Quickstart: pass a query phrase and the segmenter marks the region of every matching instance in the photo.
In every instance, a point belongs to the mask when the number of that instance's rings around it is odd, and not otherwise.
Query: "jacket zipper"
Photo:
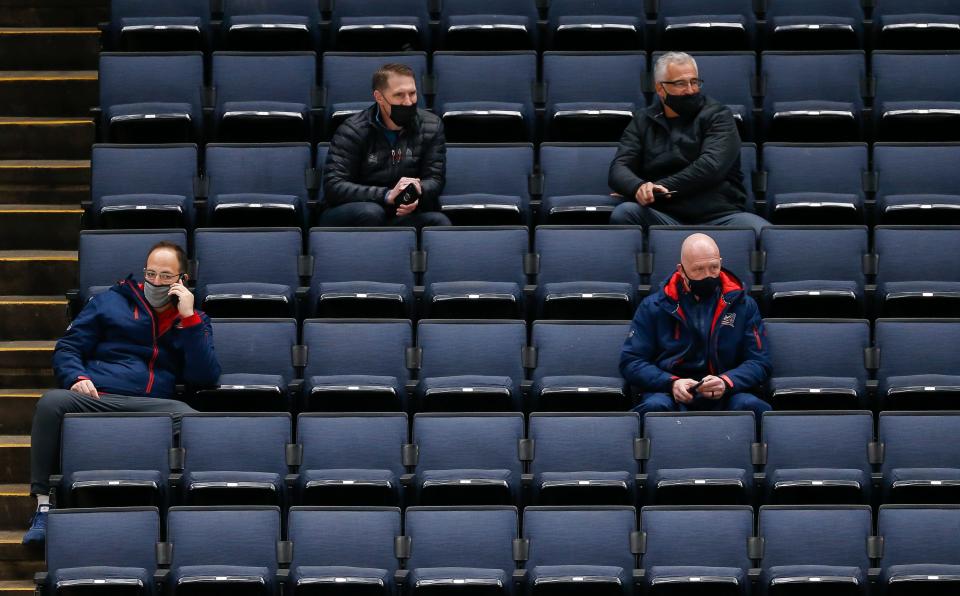
[[[151,326],[153,346],[152,356],[148,364],[148,381],[146,386],[145,393],[150,394],[154,380],[154,366],[159,354],[157,339],[157,331],[156,320],[150,308],[144,303],[144,309],[151,318]],[[143,300],[131,283],[131,288],[139,301],[143,304]]]
[[[710,333],[710,338],[711,354],[708,354],[708,366],[710,374],[714,375],[717,374],[716,367],[720,364],[717,362],[715,367],[714,360],[718,351],[717,348],[718,340],[716,332],[717,322],[729,308],[730,304],[726,302],[722,294],[720,297],[720,302],[718,306],[723,306],[718,311],[712,323]]]

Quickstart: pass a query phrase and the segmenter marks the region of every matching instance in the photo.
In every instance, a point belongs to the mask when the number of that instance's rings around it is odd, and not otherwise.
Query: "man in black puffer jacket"
[[[324,209],[319,220],[320,226],[373,226],[388,225],[407,226],[450,225],[449,219],[439,211],[439,197],[445,181],[445,140],[442,122],[435,114],[417,108],[416,82],[413,70],[403,64],[385,64],[373,76],[374,105],[348,118],[340,125],[331,141],[324,169]]]
[[[732,113],[727,107],[701,94],[701,82],[696,63],[689,54],[672,52],[659,57],[655,67],[656,92],[660,100],[644,110],[638,111],[624,133],[609,172],[609,186],[627,199],[613,211],[610,223],[625,225],[723,225],[752,227],[758,236],[762,228],[770,223],[745,209],[746,193],[740,166],[740,139]]]

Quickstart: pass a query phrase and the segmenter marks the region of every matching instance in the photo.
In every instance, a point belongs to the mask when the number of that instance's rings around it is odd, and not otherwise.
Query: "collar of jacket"
[[[723,268],[720,273],[721,287],[721,294],[724,300],[728,304],[733,304],[742,299],[745,289],[741,281],[731,272]],[[679,271],[675,271],[667,281],[662,285],[662,293],[667,299],[669,303],[668,308],[674,311],[678,307],[680,287],[682,289],[682,277]]]
[[[379,117],[380,109],[378,104],[374,103],[366,112],[366,116],[372,127],[384,130],[388,130]],[[418,107],[416,118],[410,127],[404,127],[397,131],[402,137],[406,133],[411,132],[419,128],[421,121],[420,112],[419,114],[420,108]]]
[[[652,104],[643,110],[645,117],[665,130],[670,130],[664,111],[662,102],[657,96]],[[703,115],[718,107],[725,107],[709,96],[705,96],[705,101],[703,107],[694,118],[694,120],[698,119]]]
[[[138,282],[134,278],[132,273],[128,277],[117,282],[110,290],[116,292],[131,302],[137,305],[148,304],[143,291]]]

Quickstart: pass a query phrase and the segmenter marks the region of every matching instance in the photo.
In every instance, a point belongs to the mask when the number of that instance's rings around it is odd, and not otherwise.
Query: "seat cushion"
[[[393,584],[393,576],[387,569],[338,566],[320,566],[298,565],[290,568],[290,581],[293,586],[303,586],[307,585],[320,586],[328,584],[345,585],[378,585],[388,588]]]

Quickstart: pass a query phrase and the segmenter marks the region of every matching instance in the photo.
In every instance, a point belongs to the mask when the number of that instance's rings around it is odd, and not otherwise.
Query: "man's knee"
[[[678,410],[677,404],[671,395],[664,393],[654,393],[652,394],[645,394],[641,399],[640,404],[633,410],[639,412],[641,417],[650,412],[672,412]]]
[[[75,393],[71,391],[62,389],[53,389],[45,392],[36,405],[36,415],[60,415],[69,409],[70,404],[74,402],[77,398]]]
[[[758,423],[763,413],[773,408],[765,401],[749,393],[738,393],[731,396],[728,405],[728,409],[734,411],[750,411],[754,412]]]
[[[359,202],[357,203],[350,203],[331,208],[321,216],[320,225],[371,227],[382,226],[385,220],[385,211],[380,205],[368,202]]]
[[[643,209],[637,202],[624,202],[617,206],[611,214],[609,223],[612,225],[639,225],[644,222]]]
[[[425,212],[421,214],[421,226],[449,226],[453,225],[447,216],[440,212]]]

